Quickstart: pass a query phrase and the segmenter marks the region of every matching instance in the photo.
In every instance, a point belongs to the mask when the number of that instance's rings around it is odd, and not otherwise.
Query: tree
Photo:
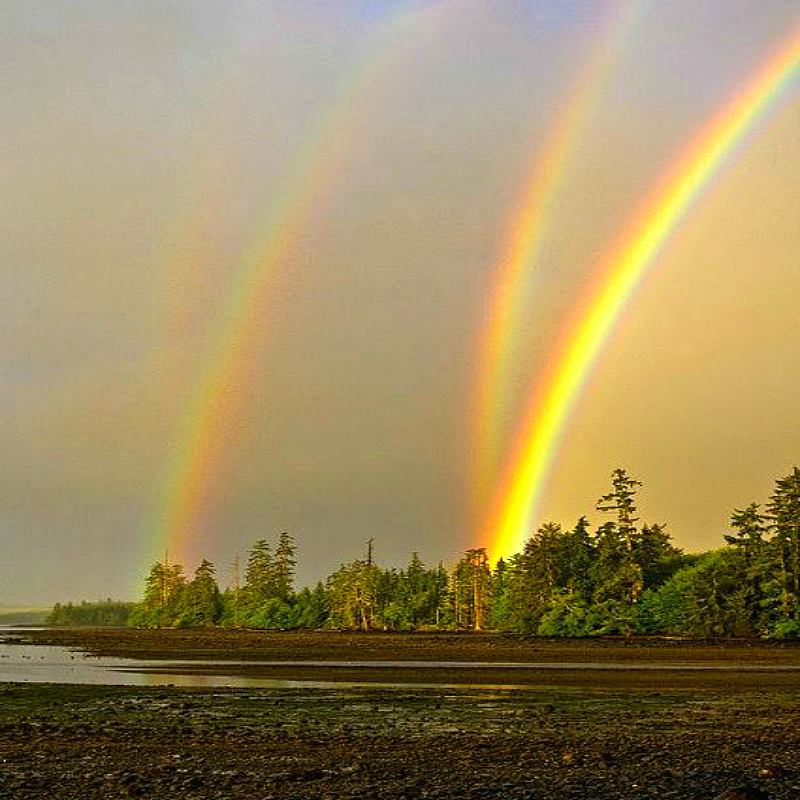
[[[649,588],[664,582],[680,565],[680,558],[682,551],[673,545],[670,536],[665,530],[666,525],[656,523],[651,525],[644,524],[639,534],[633,537],[632,558],[640,568],[643,588]]]
[[[356,560],[343,565],[327,579],[326,586],[330,610],[330,622],[333,626],[351,629],[371,630],[376,622],[376,612],[379,571],[377,567],[362,560]]]
[[[614,470],[612,477],[612,492],[602,497],[597,504],[597,510],[605,512],[616,512],[617,520],[617,530],[625,545],[627,550],[632,550],[637,521],[635,500],[638,487],[642,486],[641,482],[630,477],[624,469],[619,468]]]
[[[179,623],[182,627],[198,627],[215,625],[220,619],[222,612],[222,600],[215,576],[215,568],[210,561],[203,559],[195,571],[193,579],[186,587],[181,605]]]
[[[595,600],[601,604],[602,616],[606,619],[605,632],[621,632],[629,636],[633,630],[636,604],[644,588],[644,571],[635,554],[641,549],[642,540],[635,524],[638,520],[635,500],[637,488],[643,484],[629,476],[624,469],[616,469],[612,476],[612,491],[600,498],[596,506],[598,511],[615,513],[616,519],[605,523],[599,528],[596,543],[597,560],[594,568],[595,588]]]
[[[296,550],[293,538],[287,531],[283,531],[279,536],[278,544],[275,551],[273,576],[275,596],[285,601],[292,595],[294,587],[294,571],[296,563]]]
[[[740,572],[738,584],[731,598],[736,604],[738,611],[737,618],[736,633],[742,635],[750,635],[768,626],[765,617],[765,610],[770,604],[764,588],[769,585],[773,569],[771,548],[765,538],[769,531],[766,516],[760,512],[760,504],[752,503],[745,508],[734,510],[730,523],[735,533],[725,535],[725,540],[739,555]]]
[[[137,627],[157,628],[171,626],[176,622],[186,585],[186,579],[183,573],[183,567],[179,564],[157,562],[152,566],[145,583],[144,601],[137,605],[130,616],[130,624]]]
[[[595,557],[594,546],[590,533],[589,522],[585,516],[581,516],[572,531],[566,534],[563,539],[561,559],[562,567],[562,586],[568,594],[587,602],[591,599],[592,589],[592,583],[590,577],[591,566]]]
[[[513,625],[511,612],[509,579],[510,573],[508,563],[501,557],[495,566],[491,576],[491,596],[489,605],[490,611],[489,622],[492,629],[509,630]]]
[[[274,568],[271,547],[265,539],[259,539],[254,543],[249,552],[245,575],[245,584],[244,591],[249,605],[258,606],[267,599],[275,595],[275,583]]]
[[[508,590],[512,616],[518,628],[526,632],[535,632],[541,619],[548,610],[562,583],[566,567],[565,560],[565,536],[559,524],[546,522],[525,544],[522,552],[509,560]]]
[[[795,624],[800,635],[800,468],[794,467],[792,473],[785,477],[776,481],[776,486],[767,507],[780,562],[780,570],[782,587],[781,606],[781,615],[784,620]]]
[[[491,573],[487,554],[485,548],[468,549],[462,558],[456,565],[451,575],[450,588],[454,611],[455,623],[457,627],[463,627],[479,630],[483,629],[488,614],[491,595]]]
[[[296,623],[297,627],[310,629],[323,627],[328,620],[330,609],[328,595],[323,584],[319,581],[313,589],[305,588],[296,595]]]

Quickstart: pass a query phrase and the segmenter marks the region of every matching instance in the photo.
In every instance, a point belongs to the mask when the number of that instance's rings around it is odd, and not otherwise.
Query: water
[[[726,672],[800,672],[800,665],[777,665],[628,662],[527,662],[393,661],[279,661],[193,660],[168,661],[96,656],[59,646],[24,644],[24,630],[7,630],[0,637],[0,682],[34,682],[147,686],[170,685],[186,687],[293,688],[320,688],[324,689],[368,686],[376,688],[504,688],[533,689],[530,684],[502,684],[483,682],[457,683],[383,682],[367,681],[325,681],[302,679],[278,679],[240,674],[213,674],[255,667],[306,668],[389,669],[484,670],[501,669],[523,673],[584,670],[595,671]]]
[[[391,689],[428,688],[528,688],[532,687],[476,683],[460,683],[456,684],[359,681],[292,680],[236,675],[199,674],[190,670],[205,668],[274,664],[285,666],[286,662],[261,662],[188,660],[178,661],[148,660],[96,656],[59,646],[34,645],[9,642],[15,640],[19,642],[18,631],[4,631],[12,635],[0,636],[0,682],[152,686],[256,688],[286,689],[291,688],[338,689],[364,687]],[[332,662],[350,664],[354,662]]]

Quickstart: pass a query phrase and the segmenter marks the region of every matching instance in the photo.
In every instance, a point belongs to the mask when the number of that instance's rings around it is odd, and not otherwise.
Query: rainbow
[[[414,49],[423,46],[426,34],[436,32],[448,3],[438,2],[413,10],[402,9],[380,25],[368,50],[345,75],[335,99],[318,120],[294,163],[294,170],[259,234],[243,253],[201,371],[186,402],[166,466],[158,480],[156,507],[147,527],[147,565],[168,552],[170,560],[184,560],[192,537],[202,530],[216,492],[214,484],[222,479],[221,459],[235,430],[237,416],[247,397],[249,366],[262,341],[271,290],[278,272],[290,258],[302,234],[307,230],[314,207],[337,175],[339,165],[348,148],[351,117],[366,89],[385,70],[405,42],[412,41]]]
[[[538,383],[538,390],[532,394],[521,427],[517,446],[510,459],[483,537],[494,559],[520,550],[530,533],[530,524],[566,423],[600,353],[625,306],[670,237],[742,141],[777,103],[791,83],[800,62],[800,28],[786,39],[758,72],[710,122],[675,162],[628,225],[618,243],[599,264],[590,291],[567,327],[551,361],[553,367]]]
[[[477,349],[477,369],[474,394],[475,442],[475,505],[482,508],[490,494],[502,450],[500,431],[509,414],[507,407],[509,376],[513,360],[514,334],[520,316],[525,285],[546,237],[555,200],[567,174],[572,153],[613,72],[618,52],[643,7],[637,0],[626,0],[613,6],[613,11],[603,23],[602,32],[583,68],[569,99],[546,138],[544,147],[536,152],[503,242],[499,259],[493,271],[494,281],[485,310],[485,319]]]

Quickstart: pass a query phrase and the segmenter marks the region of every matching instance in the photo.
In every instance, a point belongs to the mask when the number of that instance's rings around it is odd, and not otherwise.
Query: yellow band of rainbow
[[[200,530],[207,527],[216,494],[215,483],[223,479],[222,458],[235,430],[238,413],[247,396],[251,362],[263,345],[263,336],[269,313],[272,287],[278,274],[291,257],[321,195],[328,191],[338,174],[340,162],[353,145],[350,124],[367,88],[387,69],[396,54],[404,51],[403,44],[411,41],[414,49],[425,45],[426,35],[440,31],[452,3],[436,0],[428,6],[404,8],[381,22],[366,53],[346,72],[334,101],[321,113],[294,162],[294,169],[267,218],[238,262],[218,327],[211,338],[211,345],[181,415],[169,458],[158,481],[156,507],[147,525],[147,564],[167,551],[172,559],[187,560],[192,542]]]
[[[796,74],[800,57],[800,29],[794,30],[758,72],[712,120],[677,159],[637,214],[633,217],[618,245],[598,265],[587,302],[582,303],[550,360],[553,367],[538,383],[539,388],[532,394],[491,514],[480,538],[495,558],[519,551],[530,534],[530,526],[566,422],[598,356],[612,332],[625,305],[670,236],[742,140],[786,92]]]
[[[511,215],[499,258],[492,270],[492,281],[485,309],[485,323],[481,328],[476,350],[477,368],[474,383],[474,500],[476,508],[483,508],[490,498],[504,446],[500,432],[505,427],[510,413],[508,400],[514,345],[518,340],[517,329],[526,296],[526,284],[537,262],[549,228],[553,204],[566,178],[572,155],[613,73],[619,51],[645,6],[638,0],[625,0],[611,5],[575,84],[547,136],[543,147],[535,152],[520,196]]]

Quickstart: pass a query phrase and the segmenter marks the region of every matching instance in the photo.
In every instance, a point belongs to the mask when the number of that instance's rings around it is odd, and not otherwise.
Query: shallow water
[[[182,687],[289,688],[337,689],[358,687],[391,688],[533,688],[529,686],[502,685],[483,683],[458,684],[377,682],[371,681],[332,681],[276,679],[238,675],[198,674],[190,670],[202,667],[250,665],[254,662],[232,661],[171,661],[100,657],[58,646],[19,644],[8,642],[17,638],[17,631],[5,630],[0,635],[0,682],[150,686],[169,685]],[[280,663],[284,662],[255,662],[261,664]],[[171,672],[159,672],[167,668]]]
[[[304,679],[277,679],[252,675],[214,674],[243,668],[272,667],[305,669],[309,668],[386,669],[484,670],[499,669],[531,673],[546,671],[570,671],[755,672],[800,672],[800,665],[770,665],[702,663],[606,662],[526,662],[402,661],[336,661],[332,660],[262,661],[187,659],[172,661],[96,656],[59,646],[24,644],[24,630],[7,629],[0,632],[0,682],[136,685],[140,686],[171,685],[187,687],[294,688],[337,688],[369,686],[376,688],[440,688],[451,687],[536,689],[529,684],[499,684],[495,682],[441,683],[353,681],[324,681]]]

